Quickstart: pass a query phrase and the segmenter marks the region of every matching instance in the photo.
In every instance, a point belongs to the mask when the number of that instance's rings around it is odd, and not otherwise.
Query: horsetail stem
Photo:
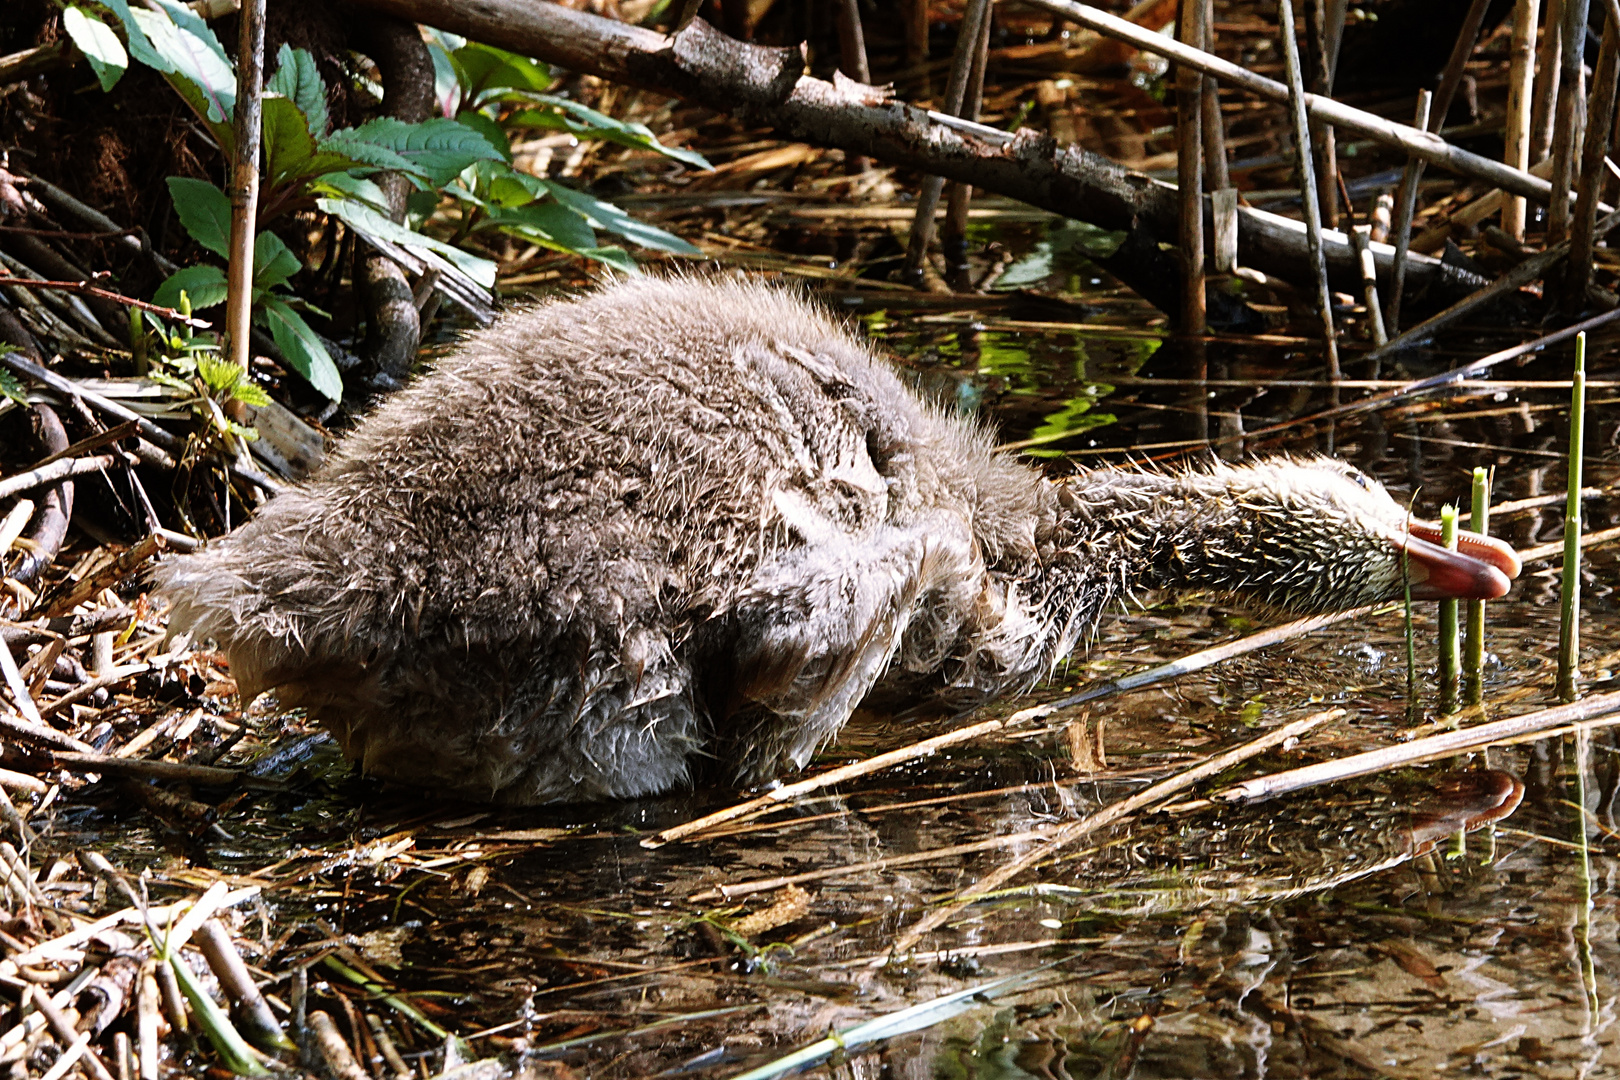
[[[1459,660],[1458,647],[1458,600],[1448,599],[1439,602],[1439,667],[1441,712],[1446,715],[1457,710]],[[1458,511],[1454,505],[1448,504],[1442,508],[1440,516],[1442,545],[1450,550],[1457,550]]]
[[[1583,481],[1586,334],[1577,335],[1569,423],[1567,499],[1564,526],[1564,559],[1562,575],[1560,637],[1558,657],[1557,694],[1561,701],[1572,702],[1577,698],[1576,687],[1579,676],[1579,641],[1581,505],[1580,493]]]

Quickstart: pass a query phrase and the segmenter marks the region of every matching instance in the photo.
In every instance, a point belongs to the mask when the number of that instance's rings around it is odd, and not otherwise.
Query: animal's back
[[[892,529],[938,507],[939,492],[917,495],[919,444],[944,438],[983,455],[982,443],[935,418],[836,324],[800,301],[760,286],[645,280],[520,312],[469,338],[456,353],[361,424],[316,480],[275,500],[236,535],[159,570],[159,586],[176,600],[176,621],[224,643],[245,697],[278,686],[283,704],[308,706],[368,769],[484,797],[528,802],[660,790],[687,779],[690,760],[715,742],[710,719],[739,707],[725,699],[740,683],[798,678],[800,670],[748,673],[731,636],[745,631],[735,616],[767,563],[819,540],[893,547]],[[702,664],[715,655],[731,656],[723,685],[703,685]],[[773,655],[766,666],[806,663]]]

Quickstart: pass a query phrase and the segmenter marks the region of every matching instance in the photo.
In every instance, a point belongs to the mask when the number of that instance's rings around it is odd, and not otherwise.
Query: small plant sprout
[[[1459,617],[1458,600],[1439,600],[1439,668],[1441,711],[1443,715],[1457,711],[1459,662],[1458,643]],[[1442,509],[1440,515],[1442,545],[1450,550],[1457,550],[1458,511],[1454,505],[1447,504]]]

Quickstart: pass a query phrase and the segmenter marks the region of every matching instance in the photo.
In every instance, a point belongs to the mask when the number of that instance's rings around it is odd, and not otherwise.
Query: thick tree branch
[[[834,83],[806,76],[800,50],[753,46],[727,37],[697,19],[673,37],[536,0],[355,0],[360,6],[430,25],[580,72],[669,94],[773,127],[785,138],[842,149],[995,192],[1105,229],[1131,232],[1139,247],[1174,242],[1178,232],[1178,202],[1174,188],[1075,147],[1059,147],[1049,137],[1026,129],[1015,134],[944,117],[886,99],[881,91],[836,75]],[[1304,282],[1313,280],[1302,223],[1245,207],[1240,213],[1240,261],[1267,273]],[[1407,266],[1408,287],[1442,302],[1457,299],[1485,283],[1475,275],[1414,255]],[[1328,230],[1323,238],[1334,286],[1347,292],[1360,287],[1359,265],[1345,234]],[[1394,249],[1374,243],[1374,256],[1382,275],[1389,272]],[[1163,289],[1126,279],[1163,307]]]

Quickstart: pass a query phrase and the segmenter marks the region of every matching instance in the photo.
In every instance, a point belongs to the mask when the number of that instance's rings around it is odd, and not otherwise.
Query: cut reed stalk
[[[1485,609],[1484,600],[1470,600],[1467,607],[1464,659],[1464,702],[1469,705],[1481,704],[1483,693],[1483,672]],[[1469,521],[1472,532],[1487,536],[1489,528],[1491,473],[1482,467],[1473,470],[1472,493],[1472,510]]]
[[[1579,676],[1579,623],[1581,556],[1581,525],[1584,430],[1586,334],[1582,333],[1576,337],[1575,365],[1572,380],[1568,453],[1568,494],[1564,526],[1564,561],[1561,594],[1560,638],[1558,656],[1557,693],[1560,701],[1571,702],[1576,699]]]
[[[1341,376],[1332,309],[1332,296],[1322,241],[1322,224],[1311,150],[1311,135],[1302,70],[1291,4],[1281,4],[1279,8],[1282,42],[1287,76],[1292,127],[1295,143],[1295,159],[1300,181],[1309,256],[1317,271],[1319,311],[1323,327],[1330,379],[1337,380]]]
[[[1439,669],[1441,713],[1448,715],[1456,712],[1458,707],[1459,652],[1458,647],[1459,613],[1458,601],[1453,599],[1439,601]],[[1457,550],[1457,507],[1449,504],[1442,508],[1440,517],[1442,545],[1450,550]]]
[[[1185,335],[1202,336],[1206,331],[1205,256],[1202,174],[1202,98],[1205,91],[1204,75],[1192,68],[1182,64],[1178,69],[1176,81],[1178,147],[1177,183],[1180,200],[1180,233],[1183,280],[1180,328]],[[1184,42],[1195,47],[1205,46],[1203,20],[1205,0],[1181,0],[1177,31]]]
[[[1421,162],[1413,156],[1408,161],[1396,199],[1396,216],[1392,230],[1395,252],[1392,264],[1392,279],[1385,320],[1387,333],[1399,334],[1401,301],[1404,288],[1405,266],[1411,240],[1411,229],[1421,172]],[[1432,93],[1420,88],[1414,113],[1413,128],[1428,130],[1432,101]]]

